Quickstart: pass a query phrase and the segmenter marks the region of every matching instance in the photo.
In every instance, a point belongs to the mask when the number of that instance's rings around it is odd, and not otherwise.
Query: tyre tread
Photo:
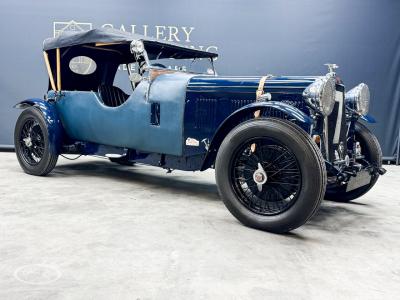
[[[240,213],[235,210],[235,213],[231,211],[242,223],[248,226],[254,227],[277,233],[282,233],[290,231],[306,223],[317,211],[324,197],[327,180],[325,162],[318,146],[302,128],[288,120],[284,120],[276,118],[259,118],[248,120],[237,125],[225,138],[221,145],[219,150],[228,147],[231,138],[241,130],[245,130],[249,127],[253,126],[257,122],[262,122],[269,121],[268,125],[272,128],[284,130],[285,127],[293,133],[300,146],[301,142],[310,152],[309,158],[317,158],[317,163],[312,167],[318,170],[318,174],[314,174],[318,178],[319,186],[315,192],[318,193],[313,203],[313,207],[307,210],[307,214],[302,218],[284,225],[275,226],[275,225],[266,225],[257,224],[258,221],[252,221],[246,218],[241,220]],[[219,184],[226,184],[222,181],[219,182],[217,177],[218,189],[229,210],[231,210],[230,198],[226,196],[224,197],[222,190],[226,190],[226,188],[220,188]],[[216,167],[216,176],[218,176],[218,169],[222,169],[217,165],[225,151],[218,151],[217,158],[215,163]]]
[[[48,148],[48,160],[46,165],[36,168],[36,170],[30,170],[19,156],[18,150],[18,146],[16,145],[16,154],[19,162],[23,170],[27,173],[31,175],[44,176],[51,172],[55,167],[58,160],[58,154],[53,153],[54,149],[52,149],[49,141],[48,132],[47,134],[47,142],[49,143]],[[40,120],[46,127],[46,122],[40,109],[36,107],[32,106],[24,110],[17,119],[14,136],[14,141],[15,145],[20,137],[16,135],[20,133],[17,131],[19,124],[25,117],[26,115],[30,115],[34,118],[40,119]]]

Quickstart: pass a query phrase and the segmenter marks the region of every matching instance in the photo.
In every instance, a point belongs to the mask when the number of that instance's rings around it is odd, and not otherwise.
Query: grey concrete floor
[[[287,235],[276,235],[244,227],[232,217],[218,197],[213,171],[198,173],[174,172],[168,175],[161,169],[139,165],[132,167],[120,166],[99,158],[82,158],[76,161],[61,159],[51,175],[44,177],[29,176],[22,172],[13,153],[0,153],[0,299],[269,299],[400,299],[400,167],[388,166],[388,172],[371,192],[350,205],[325,201],[317,215],[307,224]]]

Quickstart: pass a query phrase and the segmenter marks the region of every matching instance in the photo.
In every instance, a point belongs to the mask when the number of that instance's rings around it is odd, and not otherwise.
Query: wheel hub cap
[[[253,179],[256,184],[259,191],[262,191],[262,185],[266,183],[267,181],[267,175],[262,166],[259,162],[258,164],[258,167],[256,171],[253,174]]]
[[[30,136],[27,137],[23,139],[24,142],[27,147],[31,147],[32,145],[32,140]]]
[[[254,180],[258,183],[262,183],[264,179],[264,177],[262,173],[255,173],[254,176]]]

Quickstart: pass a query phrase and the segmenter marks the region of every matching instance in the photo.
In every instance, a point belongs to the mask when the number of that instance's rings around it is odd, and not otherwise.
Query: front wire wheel
[[[270,118],[272,119],[253,119],[238,125],[226,136],[219,149],[216,160],[216,180],[219,192],[227,208],[242,223],[251,227],[277,233],[284,233],[303,225],[317,210],[324,196],[326,184],[326,173],[324,160],[318,147],[304,130],[289,121]]]
[[[296,200],[300,190],[301,184],[301,173],[299,165],[296,158],[291,150],[277,141],[266,137],[260,137],[251,139],[238,148],[232,161],[231,172],[231,180],[236,194],[240,202],[246,207],[253,212],[262,215],[275,215],[281,213],[289,208]]]

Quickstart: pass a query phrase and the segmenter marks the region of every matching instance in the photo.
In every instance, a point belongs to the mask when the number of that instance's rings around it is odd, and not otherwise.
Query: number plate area
[[[351,177],[351,178],[348,183],[346,188],[346,192],[350,191],[369,184],[371,181],[371,176],[369,172],[367,171],[362,171],[358,173],[356,177]]]

